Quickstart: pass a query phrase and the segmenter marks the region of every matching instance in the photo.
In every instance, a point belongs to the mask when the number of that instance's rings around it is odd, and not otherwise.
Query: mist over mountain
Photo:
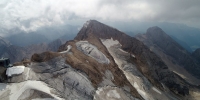
[[[200,47],[200,39],[199,41],[200,35],[200,29],[192,27],[186,26],[187,25],[175,24],[161,24],[160,27],[168,34],[173,36],[182,41],[183,41],[188,44],[193,51]]]
[[[44,37],[26,37],[29,36],[31,36],[31,34],[26,34],[28,35],[26,36],[24,36],[26,39],[23,38],[23,35],[21,38],[21,36],[16,36],[16,38],[13,37],[16,41],[18,43],[11,44],[8,40],[1,38],[0,39],[0,59],[1,57],[5,58],[9,58],[12,64],[13,63],[20,62],[21,60],[26,59],[30,59],[33,54],[37,53],[41,53],[47,51],[57,51],[59,47],[67,41],[73,38],[68,37],[68,35],[63,36],[63,37],[50,42],[44,41],[37,41],[38,39],[36,38],[39,38],[40,39]],[[17,41],[17,37],[20,39],[22,40],[19,40],[18,39]],[[42,36],[40,35],[34,35],[37,36]],[[34,41],[37,42],[38,43],[34,43]],[[25,43],[24,40],[25,40],[27,41]],[[33,41],[31,41],[32,39]],[[14,40],[13,41],[14,43]],[[24,45],[25,44],[27,45]]]
[[[183,47],[185,49],[189,52],[192,53],[193,51],[188,44],[181,40],[180,40],[173,36],[170,36],[170,37]]]
[[[56,27],[52,26],[50,28],[50,26],[39,28],[37,31],[29,32],[28,33],[23,31],[17,31],[14,33],[13,31],[13,35],[10,35],[4,38],[6,39],[12,43],[14,45],[18,46],[22,46],[22,47],[35,44],[44,43],[48,43],[57,39],[61,38],[67,40],[73,39],[75,37],[75,33],[79,32],[78,31],[78,26],[67,25],[64,25],[60,26],[54,26]]]
[[[14,45],[18,46],[22,46],[22,47],[34,44],[43,43],[47,43],[51,40],[49,40],[43,35],[36,33],[18,33],[20,34],[15,34],[8,37],[6,39],[12,43]]]

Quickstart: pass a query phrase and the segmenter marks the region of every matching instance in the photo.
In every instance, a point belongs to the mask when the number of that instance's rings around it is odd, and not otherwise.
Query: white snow
[[[105,87],[100,87],[96,90],[96,94],[94,95],[94,99],[92,100],[131,100],[134,98],[131,99],[129,97],[124,91],[125,90],[120,89],[122,88],[107,86],[103,86]],[[135,98],[133,99],[135,100],[139,100]]]
[[[103,88],[98,88],[98,90],[96,90],[96,94],[100,95],[100,92],[104,91],[103,90]]]
[[[157,92],[157,93],[162,94],[157,88],[153,87],[152,89]]]
[[[23,73],[24,71],[25,66],[12,66],[14,67],[7,68],[6,73],[6,75],[10,77],[10,76],[15,75],[17,75]]]
[[[67,53],[71,50],[72,46],[70,44],[69,46],[68,44],[67,49],[66,51],[58,52],[62,54]]]
[[[148,97],[144,91],[140,89],[140,88],[136,82],[135,81],[133,87],[134,85],[134,87],[142,97],[146,100],[148,100]]]
[[[125,51],[120,48],[119,50],[123,52],[124,53],[129,53]]]
[[[108,48],[114,45],[119,44],[119,41],[117,40],[113,40],[113,38],[109,39],[104,39],[106,40],[102,39],[101,40],[106,47]]]
[[[135,58],[135,55],[131,54],[131,56]]]
[[[87,21],[85,21],[87,22],[83,25],[86,29],[88,25],[89,25],[90,21],[91,20]]]
[[[29,97],[30,95],[29,91],[27,91],[26,90],[36,90],[41,91],[50,95],[56,99],[59,100],[64,100],[60,98],[54,94],[51,93],[51,90],[53,90],[52,88],[48,87],[49,86],[45,83],[41,81],[29,81],[31,80],[19,83],[16,83],[8,84],[5,91],[1,91],[0,94],[0,96],[10,90],[10,93],[6,95],[10,96],[9,97],[9,100],[17,100],[22,94],[24,98]],[[25,95],[24,93],[26,91]],[[45,100],[44,98],[43,100]]]
[[[110,90],[107,94],[108,97],[114,98],[118,98],[119,100],[120,96],[119,93],[115,90]]]

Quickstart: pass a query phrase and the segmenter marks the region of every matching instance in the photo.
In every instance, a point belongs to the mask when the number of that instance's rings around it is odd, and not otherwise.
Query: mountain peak
[[[148,28],[146,34],[149,35],[163,35],[167,36],[167,35],[160,27],[156,26]]]
[[[86,22],[85,23],[82,28],[79,32],[75,38],[77,40],[81,40],[86,39],[89,35],[93,34],[91,35],[94,35],[99,38],[103,38],[108,39],[108,38],[110,39],[111,37],[114,38],[118,35],[120,35],[125,34],[121,32],[114,28],[104,24],[95,20],[90,20]]]
[[[146,33],[147,37],[148,37],[155,43],[156,43],[163,48],[166,48],[167,45],[169,48],[169,44],[170,45],[174,47],[173,49],[177,48],[179,50],[186,52],[186,50],[184,50],[184,48],[180,45],[168,35],[160,28],[157,26],[152,27],[148,28]]]
[[[83,24],[83,28],[88,28],[92,26],[97,26],[95,25],[103,24],[95,20],[89,20],[87,21]]]

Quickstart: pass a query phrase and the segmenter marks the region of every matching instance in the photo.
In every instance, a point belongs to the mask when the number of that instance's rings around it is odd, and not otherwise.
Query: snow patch
[[[131,56],[135,58],[135,55],[131,54]]]
[[[157,93],[162,94],[157,88],[153,87],[152,89],[157,92]]]
[[[3,94],[7,93],[7,91],[9,91],[11,92],[5,95],[9,95],[9,100],[15,100],[19,99],[20,96],[23,95],[28,97],[30,93],[22,94],[27,90],[32,90],[30,89],[41,91],[50,95],[56,99],[57,100],[63,100],[57,96],[56,95],[51,93],[51,90],[53,90],[52,88],[48,87],[49,86],[45,83],[41,81],[29,81],[31,80],[19,83],[16,83],[8,84],[5,90],[0,92],[0,97]],[[43,100],[45,100],[44,98]]]
[[[71,50],[72,46],[70,44],[69,46],[68,44],[67,49],[66,51],[58,52],[62,54],[67,53]]]
[[[119,50],[124,53],[129,53],[125,51],[120,48]]]
[[[119,44],[119,41],[117,40],[113,40],[113,38],[109,39],[101,39],[101,40],[103,43],[107,48],[111,47],[111,46]]]
[[[83,25],[86,29],[90,23],[90,19],[89,21],[85,21],[87,22]]]
[[[130,97],[130,95],[127,95],[125,91],[122,89],[117,87],[105,86],[104,87],[100,87],[96,90],[96,94],[94,95],[94,99],[92,100],[139,100],[133,97]]]
[[[146,100],[148,100],[148,97],[144,91],[140,89],[140,88],[136,82],[135,81],[133,87],[134,85],[134,87],[142,97]]]
[[[25,66],[12,66],[14,67],[7,68],[6,73],[7,76],[10,77],[13,75],[17,75],[23,73],[24,71]]]
[[[115,90],[110,90],[107,94],[108,97],[114,98],[118,98],[119,100],[120,96],[119,93]]]

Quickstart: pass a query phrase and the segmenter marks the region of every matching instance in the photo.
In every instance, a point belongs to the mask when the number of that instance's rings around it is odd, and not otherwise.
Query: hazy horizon
[[[91,19],[97,20],[118,28],[117,26],[123,26],[124,24],[128,25],[136,29],[141,26],[143,28],[149,27],[158,25],[160,23],[176,23],[186,25],[190,27],[195,27],[199,29],[200,27],[200,14],[199,12],[200,6],[198,6],[200,3],[198,0],[189,1],[175,0],[170,0],[166,2],[158,0],[151,1],[147,0],[126,0],[122,1],[118,0],[108,0],[110,1],[102,0],[87,0],[83,1],[79,0],[68,0],[64,1],[62,0],[50,0],[46,1],[34,0],[0,0],[0,12],[1,16],[0,20],[0,36],[4,37],[13,34],[17,34],[14,32],[9,32],[15,30],[23,31],[26,33],[34,32],[42,28],[49,27],[63,26],[66,25],[79,26],[76,30],[80,29],[84,22]]]

